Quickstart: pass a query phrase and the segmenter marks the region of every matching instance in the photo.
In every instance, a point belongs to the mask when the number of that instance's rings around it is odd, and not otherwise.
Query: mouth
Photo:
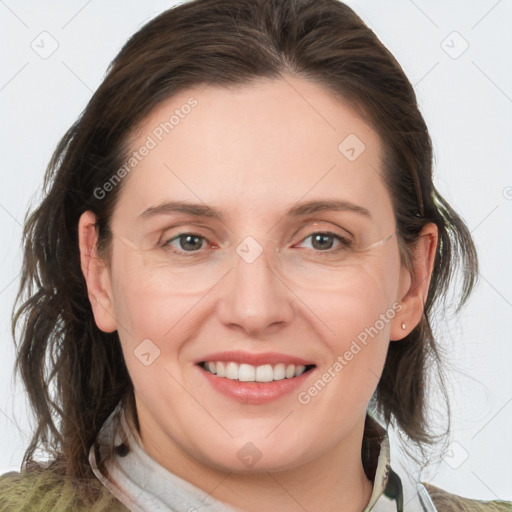
[[[305,365],[285,363],[255,365],[244,363],[240,363],[233,361],[201,361],[198,364],[203,370],[217,377],[239,382],[244,382],[267,383],[297,378],[315,368],[314,364]]]
[[[206,354],[200,359],[196,360],[195,366],[204,380],[214,392],[244,405],[264,405],[282,398],[290,397],[300,388],[306,386],[317,366],[313,361],[289,354],[276,352],[255,352],[235,350]]]

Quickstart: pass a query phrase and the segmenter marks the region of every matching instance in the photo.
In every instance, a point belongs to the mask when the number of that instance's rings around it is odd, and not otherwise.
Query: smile
[[[203,361],[200,365],[202,368],[210,373],[219,377],[241,382],[258,382],[263,383],[295,378],[300,376],[314,367],[314,365],[300,365],[280,363],[276,364],[265,364],[256,366],[251,364],[219,361]]]

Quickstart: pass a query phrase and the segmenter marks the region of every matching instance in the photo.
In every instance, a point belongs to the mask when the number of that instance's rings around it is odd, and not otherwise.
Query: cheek
[[[175,325],[177,321],[185,315],[189,301],[186,300],[186,287],[182,293],[177,292],[173,281],[162,268],[154,267],[148,263],[148,255],[142,250],[136,250],[120,242],[115,246],[112,258],[113,262],[113,268],[112,282],[116,318],[125,334],[137,342],[137,338],[153,337],[159,340]]]
[[[341,350],[360,334],[376,325],[381,338],[385,338],[389,331],[390,323],[399,308],[397,301],[400,273],[399,260],[391,255],[389,258],[383,258],[345,269],[335,288],[326,289],[319,286],[315,289],[302,289],[298,294],[310,310],[323,320],[326,327],[327,339],[331,340],[334,347]]]
[[[173,389],[174,381],[171,375],[178,374],[180,349],[189,337],[186,331],[187,323],[182,320],[191,306],[185,307],[183,298],[173,292],[161,281],[137,272],[123,274],[123,278],[116,281],[116,317],[118,321],[118,330],[125,362],[136,393],[146,403],[161,407],[163,398]],[[173,399],[165,405],[170,411],[177,400]]]
[[[362,267],[353,272],[347,272],[343,286],[337,290],[327,293],[317,292],[308,294],[308,307],[330,327],[324,339],[327,346],[328,357],[324,362],[318,379],[334,383],[326,386],[330,390],[326,393],[324,405],[336,403],[336,410],[341,412],[367,405],[378,383],[385,360],[389,343],[389,334],[392,322],[402,308],[396,300],[400,267],[397,261],[391,259],[376,265]],[[314,395],[317,391],[313,389],[305,391],[310,396]],[[322,383],[318,383],[318,390],[322,389]]]
[[[134,257],[129,255],[123,255],[113,265],[112,286],[114,298],[114,312],[118,326],[118,331],[129,372],[140,370],[141,354],[149,352],[154,362],[150,364],[153,371],[165,360],[170,363],[178,354],[179,347],[176,343],[170,344],[169,339],[179,340],[187,337],[183,329],[186,324],[183,320],[193,305],[192,298],[188,299],[182,294],[176,293],[170,282],[158,273],[151,272]]]

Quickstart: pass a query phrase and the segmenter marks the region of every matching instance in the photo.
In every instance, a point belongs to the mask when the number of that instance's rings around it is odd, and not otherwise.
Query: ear
[[[427,298],[438,242],[438,230],[436,224],[428,223],[422,229],[412,255],[412,269],[407,268],[403,263],[400,273],[399,295],[398,300],[403,307],[393,320],[391,327],[390,337],[392,341],[403,339],[418,325],[422,318],[424,310],[424,305]],[[406,329],[401,328],[403,323]]]
[[[96,227],[96,217],[94,213],[90,211],[86,211],[81,215],[78,226],[78,232],[81,268],[83,274],[87,285],[88,293],[97,327],[104,332],[114,332],[117,328],[117,323],[115,319],[113,305],[113,298],[111,282],[110,269],[104,260],[97,255],[97,245],[98,235]]]

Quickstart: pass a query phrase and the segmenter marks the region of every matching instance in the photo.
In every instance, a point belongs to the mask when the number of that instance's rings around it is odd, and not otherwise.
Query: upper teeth
[[[275,365],[267,364],[259,366],[255,366],[244,363],[240,364],[233,362],[207,362],[203,365],[210,373],[233,380],[237,380],[247,382],[270,382],[276,380],[282,380],[286,378],[291,378],[300,376],[306,370],[306,366],[280,363]]]

